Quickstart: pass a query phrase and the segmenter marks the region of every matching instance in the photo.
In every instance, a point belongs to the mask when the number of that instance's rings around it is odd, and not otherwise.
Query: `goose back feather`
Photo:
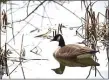
[[[65,57],[70,58],[77,57],[77,56],[85,54],[93,54],[91,53],[95,51],[94,50],[87,47],[82,46],[74,44],[71,44],[67,45],[61,48],[56,50],[55,55],[55,57],[63,58],[67,58]]]

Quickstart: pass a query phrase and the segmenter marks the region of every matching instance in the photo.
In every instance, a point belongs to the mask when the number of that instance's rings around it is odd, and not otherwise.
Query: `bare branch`
[[[58,4],[64,8],[77,17],[77,18],[81,20],[82,19],[73,12],[61,4],[54,0],[52,1]]]
[[[42,2],[31,12],[23,19],[18,21],[13,22],[13,23],[20,22],[25,20],[33,13],[43,4],[45,4],[43,3],[47,0],[45,0]]]
[[[86,78],[87,80],[89,76],[90,76],[92,68],[92,65],[91,68],[90,68],[88,76]]]
[[[12,9],[12,5],[10,5],[11,9],[11,19],[12,23],[11,24],[12,30],[13,40],[15,45],[15,37],[14,39],[15,35],[14,37],[14,31],[13,22],[13,18]]]
[[[26,24],[20,29],[21,30],[17,32],[15,36],[15,37],[26,27],[28,23]],[[6,43],[8,43],[12,40],[14,39],[12,38]],[[28,21],[29,23],[31,21],[33,17]],[[6,45],[1,46],[4,47]]]
[[[28,14],[28,9],[30,2],[30,0],[29,1],[27,5],[27,16]]]

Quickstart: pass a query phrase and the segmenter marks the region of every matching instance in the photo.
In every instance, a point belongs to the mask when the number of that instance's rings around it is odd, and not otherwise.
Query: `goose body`
[[[95,65],[99,66],[99,64],[95,62],[92,58],[92,57],[94,54],[93,55],[94,51],[94,50],[87,47],[82,46],[74,44],[70,44],[68,45],[67,45],[61,48],[60,46],[56,51],[55,51],[53,55],[57,61],[61,63],[66,66],[73,67],[80,67],[93,66],[97,66]]]
[[[65,66],[74,67],[80,67],[95,66],[99,66],[99,63],[95,62],[92,58],[93,55],[97,52],[99,51],[96,51],[87,47],[78,45],[76,44],[71,44],[65,45],[64,39],[63,38],[61,34],[57,34],[57,36],[56,34],[52,40],[53,41],[58,41],[59,43],[59,47],[53,54],[54,58],[60,63],[60,67],[56,69],[51,69],[54,71],[58,74],[62,74],[64,72]]]

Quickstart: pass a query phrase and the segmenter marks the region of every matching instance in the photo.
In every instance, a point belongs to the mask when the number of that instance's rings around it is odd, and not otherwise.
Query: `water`
[[[30,60],[24,63],[22,63],[23,65],[24,70],[25,74],[25,77],[28,78],[45,78],[43,79],[48,78],[66,78],[71,79],[69,78],[75,79],[79,79],[77,78],[82,79],[80,78],[85,79],[87,77],[90,67],[83,68],[79,67],[66,67],[64,74],[60,75],[54,73],[51,69],[59,67],[59,63],[55,60],[53,56],[53,52],[55,51],[58,46],[58,42],[50,42],[50,40],[48,39],[38,38],[34,38],[30,35],[26,35],[25,37],[24,35],[24,46],[28,44],[30,46],[25,47],[25,53],[26,51],[25,58],[28,59],[49,59],[45,61],[46,60]],[[72,44],[76,43],[77,45],[77,42],[81,42],[83,39],[77,36],[75,36],[75,30],[63,29],[63,36],[65,40],[65,43],[68,44]],[[107,62],[106,58],[106,54],[105,50],[100,50],[100,53],[97,53],[97,56],[99,60],[100,65],[101,66],[97,67],[100,71],[104,78],[108,78],[107,77],[108,70],[106,66]],[[19,64],[19,67],[9,76],[13,79],[14,78],[23,78],[23,75],[21,70],[21,66]],[[35,54],[30,52],[30,50],[36,46],[37,44],[42,50],[40,54],[40,55]],[[13,66],[10,58],[8,61],[8,65],[12,65],[9,68],[10,73],[16,66],[17,66],[19,62],[14,62]],[[16,43],[15,47],[19,53],[20,49],[20,44],[21,38],[19,39],[18,38],[20,37],[16,37],[16,41],[17,43],[17,38],[19,41],[19,44]],[[93,79],[97,78],[96,79],[100,78],[101,80],[101,78],[97,72],[97,77],[94,76],[94,71],[93,69],[89,78]],[[13,54],[9,55],[12,57],[18,57],[20,56],[13,51]],[[4,80],[6,78],[10,78],[5,75],[3,76]],[[14,58],[12,59],[14,60],[18,60],[20,59]],[[40,49],[38,49],[39,51],[40,53]]]

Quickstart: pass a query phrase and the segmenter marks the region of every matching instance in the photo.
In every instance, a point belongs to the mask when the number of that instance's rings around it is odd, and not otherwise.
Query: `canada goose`
[[[50,41],[58,41],[59,43],[59,47],[53,54],[54,58],[60,63],[60,67],[55,69],[51,69],[54,71],[55,71],[55,73],[59,74],[63,74],[64,70],[65,70],[65,66],[74,67],[80,67],[95,66],[99,66],[100,64],[96,62],[92,59],[92,55],[93,55],[97,52],[99,51],[96,51],[87,47],[79,46],[81,45],[71,44],[65,45],[65,42],[63,36],[60,34],[56,34],[58,35],[55,35],[53,39]]]

